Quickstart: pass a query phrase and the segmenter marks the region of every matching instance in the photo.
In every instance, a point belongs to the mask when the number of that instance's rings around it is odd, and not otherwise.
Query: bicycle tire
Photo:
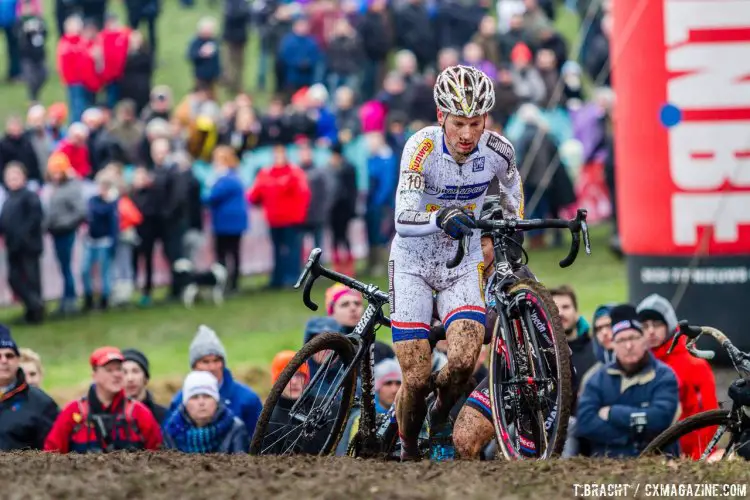
[[[641,453],[641,457],[652,455],[665,455],[664,449],[678,443],[681,438],[690,433],[708,427],[725,425],[731,427],[732,422],[730,410],[716,409],[702,412],[693,415],[669,427],[651,441]]]
[[[317,353],[323,351],[330,350],[335,352],[343,362],[344,366],[348,366],[354,358],[354,348],[352,342],[342,334],[336,333],[322,333],[317,335],[307,343],[297,353],[282,372],[274,385],[265,402],[253,435],[250,448],[250,455],[261,455],[264,437],[266,436],[271,418],[285,388],[299,368]],[[341,400],[330,430],[318,452],[307,452],[316,455],[327,455],[334,452],[342,434],[351,409],[356,388],[356,376],[357,370],[353,369],[348,375],[337,384],[339,388],[343,388]]]
[[[551,338],[554,348],[556,364],[556,401],[555,428],[542,455],[536,459],[548,459],[562,453],[567,435],[567,428],[571,410],[572,394],[571,365],[570,352],[558,310],[550,294],[540,282],[525,279],[517,282],[507,291],[513,304],[513,297],[522,294],[531,295],[543,314],[548,331],[552,333]],[[508,460],[519,460],[525,458],[511,446],[508,430],[502,427],[499,404],[503,403],[495,396],[500,389],[500,367],[495,365],[505,358],[498,351],[497,335],[500,323],[498,318],[491,345],[489,374],[490,400],[494,426],[499,449]],[[533,325],[527,325],[527,329],[536,333],[538,329]]]

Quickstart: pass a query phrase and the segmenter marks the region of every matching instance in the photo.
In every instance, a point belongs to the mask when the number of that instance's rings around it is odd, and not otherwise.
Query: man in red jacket
[[[83,453],[97,453],[124,450],[156,450],[162,445],[162,436],[160,428],[152,413],[143,403],[126,397],[123,389],[124,383],[124,375],[122,365],[124,358],[120,350],[114,347],[101,347],[92,353],[90,361],[93,371],[93,384],[84,398],[70,402],[60,413],[46,439],[44,446],[44,451],[64,453],[74,452]]]
[[[81,67],[85,63],[87,46],[87,42],[82,35],[84,26],[81,18],[77,16],[71,16],[64,22],[64,33],[57,46],[57,66],[62,83],[67,87],[71,122],[79,121],[84,110],[93,103],[93,96],[85,89]]]
[[[248,193],[249,203],[262,206],[269,226],[274,250],[274,266],[269,287],[274,288],[290,287],[295,284],[301,269],[302,233],[301,225],[305,222],[308,206],[311,201],[311,194],[304,171],[287,160],[285,146],[277,143],[273,148],[273,162],[272,167],[261,169],[258,173],[254,183]],[[323,200],[313,200],[313,202],[319,203]]]
[[[710,366],[706,360],[693,357],[687,350],[685,337],[680,338],[673,352],[668,354],[672,339],[678,328],[677,316],[672,306],[667,299],[657,294],[652,294],[641,301],[637,309],[639,320],[655,357],[669,366],[675,373],[678,381],[679,401],[681,409],[680,421],[697,413],[718,408],[714,375]],[[681,452],[694,459],[699,458],[716,431],[716,426],[686,435],[680,441]]]
[[[131,30],[121,25],[117,19],[116,15],[110,14],[107,18],[105,26],[98,34],[98,44],[102,47],[103,59],[103,70],[101,74],[102,83],[106,88],[107,104],[108,108],[113,109],[119,100],[120,92],[120,81],[124,74],[126,59],[127,59],[129,39]]]
[[[87,143],[89,132],[87,127],[83,123],[75,122],[68,129],[67,137],[58,144],[57,150],[67,156],[70,161],[71,165],[80,178],[84,178],[90,175],[92,170],[90,163],[89,154]]]

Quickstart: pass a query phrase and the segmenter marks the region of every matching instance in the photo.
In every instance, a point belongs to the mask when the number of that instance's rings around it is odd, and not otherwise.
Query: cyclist
[[[522,188],[512,145],[502,136],[485,130],[485,118],[494,105],[494,91],[492,81],[478,69],[460,65],[447,68],[437,78],[434,91],[439,126],[426,127],[411,137],[404,148],[396,197],[395,225],[397,234],[392,243],[389,265],[389,283],[392,332],[395,351],[403,372],[403,383],[397,399],[396,414],[401,442],[401,460],[419,459],[418,435],[427,412],[425,400],[430,388],[431,361],[429,335],[433,306],[433,292],[437,293],[438,313],[447,331],[448,363],[434,379],[438,397],[429,413],[431,438],[449,433],[448,414],[471,375],[484,338],[485,305],[482,278],[482,254],[478,239],[471,239],[465,259],[456,269],[448,269],[445,264],[456,252],[458,238],[475,234],[475,223],[491,181],[496,177],[503,194],[503,211],[507,217],[523,218]]]

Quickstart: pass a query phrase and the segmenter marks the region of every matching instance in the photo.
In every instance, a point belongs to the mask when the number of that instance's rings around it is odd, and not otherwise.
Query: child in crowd
[[[88,231],[84,244],[84,261],[82,267],[82,278],[85,296],[85,308],[88,312],[94,308],[92,277],[91,271],[94,266],[98,267],[100,282],[100,298],[99,307],[103,310],[108,309],[112,278],[110,266],[115,253],[119,229],[118,205],[119,195],[117,177],[111,168],[102,170],[96,175],[95,180],[98,192],[88,201],[88,213],[87,217]]]

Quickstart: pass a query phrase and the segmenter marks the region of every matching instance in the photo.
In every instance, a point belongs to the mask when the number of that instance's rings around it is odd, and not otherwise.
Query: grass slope
[[[253,292],[229,300],[220,308],[200,304],[191,310],[186,310],[180,305],[162,305],[146,310],[110,311],[68,320],[51,322],[38,327],[15,327],[13,331],[19,344],[33,348],[42,354],[46,372],[45,387],[55,394],[66,395],[71,388],[79,388],[89,377],[88,356],[95,347],[108,344],[142,349],[151,358],[152,379],[168,381],[171,388],[188,369],[187,348],[198,326],[202,323],[216,329],[226,347],[230,366],[234,369],[267,366],[274,354],[283,349],[299,349],[305,322],[314,313],[305,308],[297,291]],[[582,313],[589,317],[598,304],[626,299],[624,268],[606,249],[607,230],[602,227],[592,230],[592,256],[580,255],[578,261],[569,269],[560,269],[556,262],[565,255],[566,249],[537,250],[531,254],[531,268],[549,288],[568,282],[577,290]],[[322,305],[324,289],[330,284],[321,279],[315,286],[314,299]],[[0,320],[18,314],[18,310],[4,310],[0,316]],[[250,278],[244,283],[248,286],[258,286],[259,278]],[[385,278],[376,278],[371,281],[382,287],[386,286]],[[386,330],[381,330],[381,338],[388,340],[390,336]]]

